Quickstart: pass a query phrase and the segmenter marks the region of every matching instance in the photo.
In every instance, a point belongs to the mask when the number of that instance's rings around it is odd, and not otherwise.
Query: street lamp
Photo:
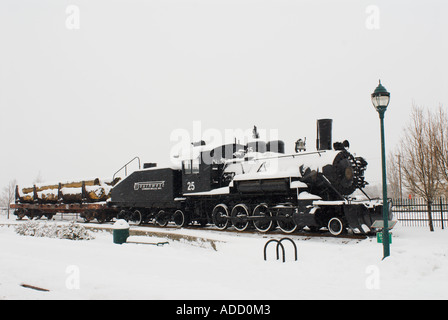
[[[375,90],[371,95],[371,99],[374,106],[376,110],[379,114],[381,127],[381,140],[382,162],[382,178],[383,200],[383,223],[384,221],[383,230],[383,259],[390,256],[389,229],[389,225],[388,221],[389,217],[389,208],[387,198],[387,183],[386,168],[385,145],[384,122],[384,115],[389,103],[390,99],[390,93],[386,89],[379,80],[379,84]]]

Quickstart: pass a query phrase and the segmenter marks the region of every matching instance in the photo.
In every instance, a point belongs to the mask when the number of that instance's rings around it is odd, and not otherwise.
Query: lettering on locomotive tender
[[[141,190],[145,191],[154,190],[161,190],[164,188],[165,182],[166,181],[150,181],[146,182],[138,182],[134,183],[134,190],[136,191]]]

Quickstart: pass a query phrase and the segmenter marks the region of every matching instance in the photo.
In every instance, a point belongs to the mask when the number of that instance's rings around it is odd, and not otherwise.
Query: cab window
[[[192,172],[191,160],[184,160],[183,163],[183,168],[184,174],[191,174]]]
[[[191,160],[184,160],[183,163],[183,170],[184,174],[198,174],[199,172],[199,159],[195,159]]]
[[[195,159],[193,160],[192,161],[191,172],[192,174],[196,174],[199,173],[199,159]]]

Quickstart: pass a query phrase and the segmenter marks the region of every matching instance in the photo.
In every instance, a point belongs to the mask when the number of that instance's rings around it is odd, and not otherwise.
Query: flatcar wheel
[[[244,204],[239,204],[235,206],[234,206],[231,213],[233,224],[236,230],[241,231],[243,231],[247,229],[249,225],[249,220],[245,219],[249,216],[249,208]]]
[[[21,220],[25,217],[26,213],[26,211],[25,211],[26,209],[19,209],[15,211],[16,216],[17,214],[17,219],[20,220]]]
[[[160,210],[157,214],[155,218],[155,220],[156,224],[162,227],[168,226],[167,225],[169,221],[169,219],[168,212],[167,214],[164,210]]]
[[[185,214],[182,210],[176,210],[173,215],[173,220],[176,226],[179,227],[185,227],[187,224],[187,222]]]
[[[229,225],[229,221],[228,216],[229,218],[229,212],[228,207],[224,204],[219,204],[214,207],[214,208],[212,212],[212,220],[214,225],[220,230],[225,230]]]
[[[279,211],[277,215],[278,218],[277,223],[278,227],[280,228],[282,232],[287,233],[292,233],[296,231],[297,227],[296,223],[293,221],[292,216],[288,215],[290,214],[285,212]]]
[[[260,232],[267,232],[273,229],[274,224],[273,220],[264,219],[264,217],[272,218],[272,214],[267,205],[267,204],[262,203],[255,207],[252,214],[254,216],[259,216],[263,217],[257,220],[254,220],[254,227]]]
[[[98,223],[103,224],[106,220],[106,218],[105,213],[101,212],[96,212],[95,217],[98,222]],[[89,222],[91,220],[90,218]]]
[[[328,223],[328,229],[331,234],[335,236],[339,236],[340,235],[344,232],[345,228],[343,223],[341,219],[336,217],[335,217],[331,219],[330,220]]]
[[[55,214],[50,213],[46,213],[48,214],[45,214],[45,216],[47,219],[48,220],[52,220],[52,219],[54,215]]]

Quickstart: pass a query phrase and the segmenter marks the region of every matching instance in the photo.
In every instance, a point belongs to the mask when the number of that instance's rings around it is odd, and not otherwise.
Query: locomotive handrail
[[[112,181],[113,180],[114,180],[117,173],[119,173],[124,167],[125,171],[125,176],[127,176],[127,165],[131,163],[132,162],[137,159],[138,160],[139,170],[141,169],[141,162],[139,157],[137,156],[136,156],[124,165],[118,170],[114,173]]]
[[[330,188],[343,200],[347,200],[348,202],[348,198],[344,196],[340,193],[338,191],[332,184],[327,177],[323,174],[322,175],[323,181],[327,183]]]
[[[314,151],[298,153],[286,154],[279,156],[269,156],[256,158],[256,160],[260,160],[282,158],[292,157],[292,158],[304,156],[308,155],[317,154],[320,156],[321,156],[321,154],[326,152],[326,150],[321,150],[317,151]]]

